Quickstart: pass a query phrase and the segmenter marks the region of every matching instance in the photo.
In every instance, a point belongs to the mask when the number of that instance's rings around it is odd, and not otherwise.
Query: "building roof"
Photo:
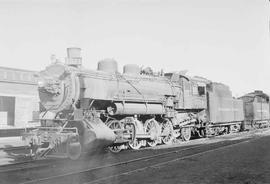
[[[0,82],[16,83],[27,84],[36,84],[37,79],[34,74],[38,72],[28,70],[13,68],[5,67],[1,67],[0,65]]]
[[[0,66],[0,69],[8,70],[15,71],[27,72],[31,73],[35,73],[37,71],[28,70],[24,69],[20,69],[16,68],[6,67]]]

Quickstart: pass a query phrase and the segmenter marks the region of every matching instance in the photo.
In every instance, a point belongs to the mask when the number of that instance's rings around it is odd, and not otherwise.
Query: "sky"
[[[166,72],[188,70],[188,75],[195,76],[201,76],[216,82],[221,82],[229,85],[234,95],[238,96],[256,89],[270,93],[270,2],[266,0],[45,0],[0,0],[0,66],[40,71],[50,64],[50,55],[55,54],[58,59],[64,61],[67,47],[82,47],[83,67],[96,70],[98,61],[107,58],[114,58],[118,63],[121,72],[123,65],[131,63],[143,66],[149,66],[158,71],[162,69]]]

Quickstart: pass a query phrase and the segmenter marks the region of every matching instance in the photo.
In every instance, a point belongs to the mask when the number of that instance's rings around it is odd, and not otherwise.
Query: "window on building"
[[[21,73],[19,72],[14,72],[14,80],[17,81],[21,81]]]
[[[5,79],[12,81],[14,80],[14,73],[10,71],[7,71],[7,78]]]
[[[23,81],[28,81],[28,74],[27,73],[23,73],[22,78]]]
[[[5,79],[5,71],[1,70],[0,71],[0,79]]]

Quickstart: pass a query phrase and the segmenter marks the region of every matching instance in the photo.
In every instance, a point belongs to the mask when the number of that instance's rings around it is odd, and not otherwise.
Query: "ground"
[[[36,167],[33,169],[22,169],[18,171],[2,172],[6,168],[1,168],[0,173],[0,177],[4,183],[56,183],[61,184],[76,183],[96,183],[119,184],[132,183],[130,184],[155,183],[168,183],[201,184],[232,183],[251,184],[270,183],[270,130],[260,130],[253,132],[247,132],[211,138],[193,140],[188,142],[184,142],[170,146],[164,145],[149,149],[138,151],[125,151],[118,154],[111,154],[109,153],[101,154],[76,161],[65,161],[57,162],[52,160],[37,162],[44,167]],[[79,171],[127,161],[138,158],[147,157],[174,151],[175,153],[166,155],[161,157],[145,159],[142,161],[135,162],[108,167],[89,172],[77,172]]]
[[[102,181],[105,183],[160,183],[200,183],[241,183],[245,184],[270,183],[270,136],[266,136],[257,139],[253,139],[235,146],[230,147],[223,149],[210,152],[187,159],[181,160],[161,166],[162,167],[148,169],[141,172],[134,173],[131,175],[118,177],[110,181]]]

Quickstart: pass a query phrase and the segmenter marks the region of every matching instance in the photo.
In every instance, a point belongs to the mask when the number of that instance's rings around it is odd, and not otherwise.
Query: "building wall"
[[[0,96],[0,110],[1,114],[0,125],[2,126],[7,125],[12,126],[14,125],[15,115],[15,97],[9,96]]]
[[[34,126],[36,121],[37,116],[39,109],[39,102],[38,95],[36,78],[34,77],[35,71],[30,71],[10,68],[0,67],[0,128],[22,128]]]

